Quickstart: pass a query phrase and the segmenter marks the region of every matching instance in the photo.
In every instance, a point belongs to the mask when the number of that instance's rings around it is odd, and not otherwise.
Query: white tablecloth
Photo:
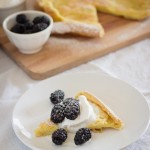
[[[75,72],[94,72],[99,71],[106,74],[110,75],[115,76],[123,80],[136,87],[140,92],[144,94],[148,102],[150,102],[150,38],[142,41],[113,53],[111,53],[105,56],[92,61],[88,63],[62,73]],[[11,122],[12,113],[14,106],[22,94],[40,81],[36,81],[31,79],[8,57],[0,50],[0,150],[30,150],[26,146],[19,141],[15,135],[12,129]],[[124,150],[150,150],[150,127],[145,134],[141,137],[134,143],[123,149]]]

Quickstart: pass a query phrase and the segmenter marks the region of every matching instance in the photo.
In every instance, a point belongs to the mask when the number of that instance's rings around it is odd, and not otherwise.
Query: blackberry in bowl
[[[49,19],[47,17],[43,16],[37,16],[39,17],[35,17],[33,21],[34,24],[44,23],[48,25],[50,24]]]
[[[20,52],[26,54],[30,54],[35,53],[41,50],[44,44],[48,41],[52,28],[53,24],[53,20],[49,15],[45,13],[40,11],[31,10],[27,10],[25,11],[21,11],[13,14],[9,16],[4,20],[3,25],[4,30],[7,36],[12,43],[13,44],[17,47]],[[39,18],[43,18],[42,21],[43,22],[38,22],[34,23],[34,19],[38,17]]]
[[[26,16],[25,14],[18,14],[16,17],[16,22],[20,24],[24,24],[28,22],[29,21]]]
[[[46,29],[50,24],[50,21],[48,17],[44,16],[38,16],[33,19],[34,20],[29,20],[25,14],[18,14],[16,17],[16,23],[10,30],[15,33],[22,34],[30,34],[42,31]],[[34,21],[38,19],[37,18],[40,18],[37,20],[41,20],[39,21]]]

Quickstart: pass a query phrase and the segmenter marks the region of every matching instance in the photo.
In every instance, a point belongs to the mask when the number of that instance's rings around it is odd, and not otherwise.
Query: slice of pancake
[[[115,15],[122,16],[126,18],[134,19],[139,20],[146,18],[149,16],[150,16],[150,0],[92,0],[94,6],[95,5],[97,9],[97,10],[103,12]]]
[[[38,137],[51,135],[54,131],[58,129],[58,126],[51,121],[50,120],[49,118],[48,120],[41,123],[35,130],[35,136]]]
[[[95,105],[99,108],[99,112],[100,112],[98,116],[97,115],[97,119],[96,121],[91,123],[86,126],[94,131],[101,131],[103,127],[104,128],[108,128],[108,127],[116,129],[121,129],[123,127],[123,123],[115,113],[108,107],[99,99],[93,95],[88,92],[79,92],[76,96],[77,99],[80,95],[84,95],[87,99],[87,100]]]
[[[47,13],[50,15],[51,15],[55,22],[63,23],[60,31],[60,26],[61,28],[60,24],[58,29],[56,26],[56,29],[51,33],[62,34],[69,33],[83,36],[94,37],[98,37],[96,36],[103,37],[104,35],[104,30],[101,24],[99,23],[97,13],[95,6],[92,5],[88,3],[85,3],[85,1],[77,0],[39,0],[38,3],[41,8]],[[55,27],[55,23],[54,26]],[[92,31],[92,35],[91,33]]]
[[[82,95],[86,97],[88,101],[94,105],[99,109],[99,113],[97,117],[96,116],[96,121],[90,123],[85,126],[86,127],[90,129],[94,132],[101,132],[103,128],[110,128],[119,129],[123,128],[123,123],[104,103],[97,98],[91,94],[87,92],[79,92],[76,96],[77,100],[78,98],[78,97]],[[35,136],[39,137],[42,136],[46,136],[52,134],[52,132],[58,128],[60,127],[58,125],[53,123],[53,122],[49,120],[40,124],[38,128],[36,128],[35,132]]]

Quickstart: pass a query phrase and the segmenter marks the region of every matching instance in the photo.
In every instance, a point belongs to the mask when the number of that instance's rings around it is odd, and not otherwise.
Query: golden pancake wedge
[[[98,11],[99,11],[115,15],[122,16],[126,18],[134,19],[139,20],[146,18],[149,16],[150,16],[150,0],[91,0],[93,1],[93,5],[95,5]]]
[[[103,128],[107,128],[122,129],[124,125],[120,118],[114,114],[110,108],[109,108],[101,101],[93,95],[88,92],[82,91],[84,92],[80,92],[76,95],[76,99],[78,99],[78,97],[82,95],[85,96],[91,105],[95,105],[99,110],[99,113],[96,118],[96,121],[89,123],[84,127],[86,127],[90,129],[94,132],[101,132]],[[35,136],[37,137],[46,136],[52,134],[53,131],[59,128],[60,127],[56,124],[55,124],[50,120],[43,122],[36,128],[35,132]]]
[[[99,99],[90,93],[85,91],[81,92],[79,92],[76,96],[77,100],[80,95],[84,95],[87,99],[90,102],[95,105],[99,108],[99,116],[98,114],[97,119],[96,121],[91,123],[86,126],[94,131],[101,131],[103,127],[104,128],[108,128],[108,127],[110,128],[119,129],[123,128],[124,124],[123,123],[115,113]]]
[[[56,21],[63,22],[62,26],[65,26],[63,29],[63,27],[61,28],[61,32],[56,30],[55,30],[54,34],[69,34],[67,33],[73,34],[90,37],[103,37],[104,35],[104,30],[101,24],[98,20],[98,18],[97,11],[111,14],[113,15],[122,16],[126,18],[137,20],[141,20],[146,18],[150,16],[150,0],[38,0],[38,3],[41,8],[47,13],[53,17],[54,21]],[[88,30],[90,30],[90,34],[89,35]],[[72,29],[76,29],[73,32]]]
[[[51,15],[55,21],[67,22],[65,23],[68,24],[69,28],[71,26],[71,27],[75,25],[74,29],[75,28],[78,26],[84,29],[84,26],[88,31],[88,26],[87,26],[88,24],[90,28],[89,31],[91,28],[91,26],[97,27],[99,34],[100,37],[103,37],[104,33],[104,30],[101,24],[99,23],[97,13],[95,6],[92,5],[88,3],[85,3],[85,1],[82,2],[81,0],[39,0],[38,2],[40,7],[47,13]],[[83,35],[82,31],[79,30],[79,32],[74,32],[74,34]],[[70,23],[71,25],[69,25]],[[79,33],[81,32],[81,34]],[[84,35],[86,36],[86,34]]]

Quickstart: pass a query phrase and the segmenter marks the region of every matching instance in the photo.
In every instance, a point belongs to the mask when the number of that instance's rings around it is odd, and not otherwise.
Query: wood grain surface
[[[33,54],[28,55],[20,53],[15,46],[10,43],[3,31],[1,27],[0,31],[0,43],[6,53],[33,79],[40,80],[44,79],[59,73],[89,61],[114,51],[138,41],[148,37],[150,37],[150,18],[142,21],[136,21],[128,20],[123,18],[105,14],[99,13],[99,19],[102,24],[104,28],[106,33],[104,37],[100,39],[101,38],[88,38],[76,36],[51,36],[48,41],[40,52]]]

